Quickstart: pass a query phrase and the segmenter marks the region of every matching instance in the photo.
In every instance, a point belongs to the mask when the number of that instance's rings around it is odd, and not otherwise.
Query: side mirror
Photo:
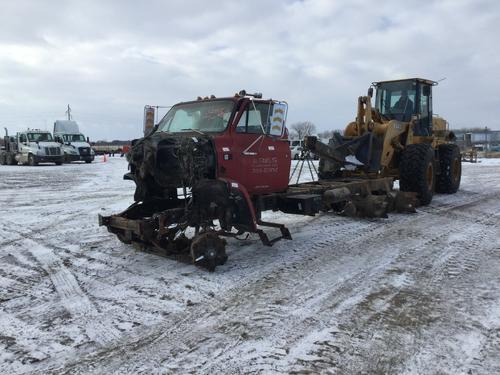
[[[90,143],[89,137],[88,136],[86,139],[87,143],[91,144]]]
[[[373,96],[373,87],[370,87],[368,90],[367,96],[368,95],[371,99]]]

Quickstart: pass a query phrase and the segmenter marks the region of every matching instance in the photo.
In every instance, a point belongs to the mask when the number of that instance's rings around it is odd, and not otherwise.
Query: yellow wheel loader
[[[344,177],[363,176],[368,178],[391,177],[399,181],[401,191],[415,193],[421,205],[425,205],[431,202],[434,193],[455,193],[459,188],[461,176],[461,155],[458,146],[453,143],[455,136],[449,129],[447,121],[440,117],[433,115],[432,98],[432,89],[437,83],[428,79],[414,78],[371,83],[367,96],[359,96],[356,120],[348,124],[343,135],[337,134],[330,140],[329,150],[323,150],[319,168],[319,179]],[[314,137],[307,137],[305,146],[312,151],[321,146]],[[375,106],[371,105],[375,90]]]

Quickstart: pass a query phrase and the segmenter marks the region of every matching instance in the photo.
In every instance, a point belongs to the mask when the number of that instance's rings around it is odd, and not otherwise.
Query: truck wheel
[[[456,193],[460,185],[461,177],[461,154],[458,146],[454,144],[445,144],[439,146],[438,152],[439,152],[440,173],[437,177],[436,186],[436,192],[451,194]]]
[[[427,205],[432,201],[435,185],[436,176],[435,173],[435,163],[434,152],[431,146],[427,144],[411,144],[403,151],[400,163],[400,191],[416,192],[421,205]]]
[[[6,164],[11,165],[17,165],[18,163],[16,159],[15,160],[15,155],[12,155],[8,156],[6,160]]]
[[[35,166],[39,164],[35,161],[35,160],[34,156],[31,154],[29,154],[28,159],[28,164],[31,166]]]
[[[205,232],[194,238],[190,247],[190,253],[193,263],[205,268],[210,272],[214,272],[217,265],[223,265],[227,260],[227,256],[225,251],[226,241],[222,239],[212,232]]]
[[[2,165],[6,164],[6,155],[4,154],[0,154],[0,165]]]

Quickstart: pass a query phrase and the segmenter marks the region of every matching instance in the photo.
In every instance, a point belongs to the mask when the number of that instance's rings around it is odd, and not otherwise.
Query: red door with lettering
[[[228,131],[222,136],[215,138],[215,144],[218,157],[218,176],[229,179],[243,185],[251,195],[285,191],[288,186],[291,159],[290,150],[284,123],[286,106],[277,102],[249,100],[247,104],[242,106],[233,123],[229,127]],[[281,112],[281,131],[277,129],[280,119]]]

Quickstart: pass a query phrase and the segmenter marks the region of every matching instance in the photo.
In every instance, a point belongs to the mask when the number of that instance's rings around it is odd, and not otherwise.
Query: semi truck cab
[[[64,154],[64,161],[68,163],[76,161],[85,161],[85,163],[91,163],[95,157],[95,152],[90,146],[88,138],[86,139],[84,135],[80,133],[78,125],[75,121],[67,120],[59,120],[54,123],[54,138],[60,145]]]
[[[63,158],[63,154],[60,145],[55,142],[50,132],[36,129],[29,129],[26,131],[17,133],[15,137],[9,136],[7,133],[4,139],[5,146],[0,155],[0,164],[14,165],[20,163],[34,166],[40,163],[52,162],[58,165],[62,164]]]

